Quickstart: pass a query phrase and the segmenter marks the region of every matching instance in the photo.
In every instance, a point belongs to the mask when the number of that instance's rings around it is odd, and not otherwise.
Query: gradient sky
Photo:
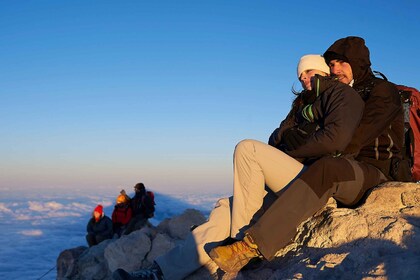
[[[0,1],[0,189],[80,188],[111,187],[123,186],[129,189],[139,180],[155,190],[173,192],[180,190],[195,191],[230,190],[232,181],[232,152],[240,139],[251,138],[266,142],[269,135],[288,112],[292,98],[291,86],[299,87],[296,77],[296,64],[301,55],[312,53],[322,53],[337,39],[351,35],[364,37],[370,50],[373,69],[383,72],[393,82],[420,88],[418,69],[420,38],[420,1],[300,1],[295,4],[278,1],[39,1]]]

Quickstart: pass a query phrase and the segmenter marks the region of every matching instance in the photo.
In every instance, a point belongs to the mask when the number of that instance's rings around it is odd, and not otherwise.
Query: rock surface
[[[300,225],[292,243],[278,252],[275,259],[270,262],[265,261],[251,265],[237,275],[235,279],[408,279],[419,279],[418,270],[420,264],[420,184],[410,183],[388,182],[372,190],[363,204],[356,209],[338,208],[333,199],[312,217]],[[156,257],[163,254],[172,248],[185,237],[192,225],[204,223],[205,218],[199,211],[190,209],[181,215],[164,221],[156,227],[149,226],[119,239],[109,240],[90,248],[80,247],[63,251],[57,261],[57,279],[111,279],[111,272],[119,267],[130,271],[149,266]],[[190,275],[187,279],[230,279],[236,276],[223,274],[213,262]]]

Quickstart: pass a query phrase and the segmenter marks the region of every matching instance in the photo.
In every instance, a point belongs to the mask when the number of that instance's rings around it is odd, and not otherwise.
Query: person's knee
[[[86,240],[89,246],[89,247],[93,246],[97,244],[96,241],[95,236],[91,234],[87,234],[86,236]]]
[[[234,154],[237,156],[238,155],[246,153],[249,151],[250,151],[254,150],[254,146],[255,140],[247,139],[241,141],[236,145]]]
[[[214,208],[220,208],[218,207],[225,208],[229,208],[230,206],[230,198],[223,198],[219,199],[216,203]]]

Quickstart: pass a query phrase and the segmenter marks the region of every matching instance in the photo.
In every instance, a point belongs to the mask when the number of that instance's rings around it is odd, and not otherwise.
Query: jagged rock
[[[166,234],[158,233],[155,238],[154,238],[152,243],[152,247],[148,255],[147,256],[147,263],[152,264],[155,259],[159,256],[163,255],[175,246],[175,242]]]
[[[187,209],[184,213],[172,219],[168,219],[164,221],[156,228],[149,223],[140,230],[135,231],[118,239],[112,239],[104,241],[99,244],[88,249],[85,247],[80,247],[63,251],[59,256],[57,262],[57,279],[63,280],[69,279],[78,280],[92,279],[105,280],[111,279],[113,271],[118,268],[122,268],[128,271],[136,270],[142,267],[146,267],[150,266],[156,257],[165,253],[175,246],[178,242],[188,234],[192,225],[198,225],[204,222],[205,218],[203,214],[197,210],[191,209]],[[82,253],[80,248],[84,248]]]
[[[79,257],[87,248],[86,246],[80,246],[75,248],[66,250],[61,252],[57,260],[57,280],[63,280],[68,279],[75,275],[76,271],[76,263]]]
[[[193,209],[187,209],[180,215],[167,220],[161,223],[158,227],[159,231],[167,232],[172,238],[179,239],[185,239],[190,231],[191,226],[198,225],[204,223],[206,219],[200,211]]]
[[[107,246],[112,243],[112,239],[106,240],[95,246],[90,247],[89,249],[84,251],[79,257],[76,263],[77,267],[76,273],[73,277],[69,277],[69,279],[86,280],[90,279],[93,280],[106,279],[110,278],[111,274],[108,268],[108,264],[104,256],[104,251]]]
[[[109,270],[113,271],[119,268],[122,268],[126,270],[131,271],[138,269],[142,267],[147,255],[151,248],[151,239],[147,233],[148,229],[140,229],[142,230],[135,231],[128,235],[124,235],[110,244],[105,248],[105,258],[108,263]],[[133,260],[137,260],[134,263]]]
[[[418,268],[420,264],[420,185],[413,183],[388,182],[372,190],[363,204],[355,209],[339,208],[333,199],[322,209],[300,225],[293,241],[277,253],[275,259],[270,262],[264,261],[251,265],[237,275],[225,275],[211,262],[188,277],[187,280],[218,279],[259,279],[402,279],[418,279]],[[116,240],[107,241],[91,248],[82,253],[73,268],[68,253],[61,253],[58,262],[62,264],[57,279],[110,279],[111,271],[119,266],[130,271],[142,267],[149,266],[156,257],[168,251],[188,233],[190,226],[204,222],[204,216],[196,210],[187,210],[181,215],[164,221],[156,228],[148,227]],[[70,267],[63,267],[68,263]]]
[[[272,276],[268,278],[261,278],[260,274],[256,277],[254,271],[246,271],[239,273],[247,279],[368,279],[418,279],[418,268],[420,264],[420,184],[408,183],[388,182],[372,190],[363,205],[355,209],[337,208],[336,203],[330,203],[312,217],[300,225],[296,236],[291,244],[278,252],[276,259],[270,263],[266,262],[260,265],[259,269],[271,269]]]

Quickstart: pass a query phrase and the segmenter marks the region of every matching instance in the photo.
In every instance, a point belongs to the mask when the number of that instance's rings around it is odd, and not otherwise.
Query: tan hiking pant
[[[167,280],[178,280],[184,278],[209,261],[208,251],[220,245],[227,237],[242,238],[244,230],[248,227],[254,216],[263,205],[263,201],[267,194],[266,187],[275,193],[279,191],[292,181],[301,172],[303,165],[274,147],[255,140],[243,140],[236,146],[234,154],[234,170],[233,197],[221,199],[216,204],[209,217],[207,222],[199,226],[191,232],[184,242],[171,250],[166,254],[155,259]]]

